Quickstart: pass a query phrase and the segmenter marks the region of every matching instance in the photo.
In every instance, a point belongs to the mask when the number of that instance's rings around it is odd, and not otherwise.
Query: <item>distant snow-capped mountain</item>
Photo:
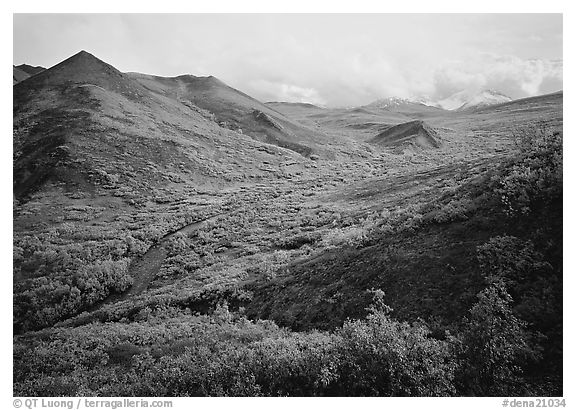
[[[366,107],[374,108],[379,109],[392,109],[408,105],[429,105],[419,100],[410,98],[410,99],[406,98],[396,97],[389,97],[385,98],[379,99],[367,105]]]
[[[448,110],[460,110],[497,104],[508,102],[513,100],[511,98],[497,91],[489,90],[484,90],[477,93],[474,93],[467,90],[463,90],[452,95],[442,100],[438,101],[438,106]]]
[[[375,110],[383,110],[402,113],[435,112],[442,108],[434,104],[428,97],[413,97],[409,98],[393,97],[389,97],[387,98],[379,99],[363,107],[364,108]]]
[[[480,107],[508,102],[513,100],[511,98],[497,91],[491,90],[483,90],[479,92],[467,90],[463,90],[436,102],[427,96],[416,96],[408,98],[395,97],[391,97],[379,99],[365,106],[363,108],[401,112],[406,110],[429,111],[434,111],[435,109],[454,110],[463,110],[476,107]]]
[[[431,107],[441,108],[438,104],[437,102],[430,98],[430,96],[426,95],[417,95],[419,96],[414,96],[408,99],[410,100],[411,102],[422,104]]]

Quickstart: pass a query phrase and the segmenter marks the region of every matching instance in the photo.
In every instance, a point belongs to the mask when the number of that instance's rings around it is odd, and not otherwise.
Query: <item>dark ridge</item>
[[[13,66],[13,84],[16,84],[20,82],[25,80],[30,77],[30,75],[24,71],[15,66]]]
[[[387,147],[396,147],[407,144],[415,145],[421,148],[440,148],[440,143],[437,139],[438,135],[437,131],[421,120],[415,120],[390,127],[373,138],[368,142]]]

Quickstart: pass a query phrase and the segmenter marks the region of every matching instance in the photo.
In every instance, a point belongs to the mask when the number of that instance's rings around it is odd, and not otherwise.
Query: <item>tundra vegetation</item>
[[[15,292],[14,394],[21,396],[195,396],[200,395],[267,396],[384,395],[409,396],[492,395],[560,395],[562,358],[562,234],[562,140],[558,131],[525,131],[515,155],[481,175],[464,171],[460,181],[447,183],[435,198],[420,194],[410,205],[383,209],[347,210],[305,200],[316,193],[312,187],[296,190],[266,185],[256,193],[235,193],[234,206],[220,205],[224,212],[193,231],[174,235],[165,242],[166,256],[148,292],[89,310],[112,294],[121,294],[131,286],[130,261],[143,255],[149,247],[166,234],[215,212],[186,200],[163,213],[119,214],[114,224],[84,224],[98,218],[98,206],[69,206],[63,223],[35,230],[34,234],[17,231],[14,240]],[[362,271],[361,263],[373,264],[380,272]]]

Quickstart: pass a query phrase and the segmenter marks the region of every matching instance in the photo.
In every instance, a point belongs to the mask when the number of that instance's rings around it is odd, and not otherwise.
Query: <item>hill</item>
[[[542,113],[543,110],[558,109],[558,107],[562,107],[563,99],[563,91],[559,91],[557,92],[543,95],[508,101],[501,102],[497,104],[493,104],[476,107],[475,112],[487,114],[490,113],[505,113],[509,114],[520,113],[526,114],[533,113]]]
[[[550,131],[540,135],[524,134],[523,148],[517,156],[502,162],[495,158],[458,163],[395,177],[376,178],[333,191],[321,199],[331,204],[346,203],[355,209],[364,211],[362,227],[341,231],[340,242],[333,249],[302,260],[292,260],[271,280],[254,282],[249,288],[254,296],[247,308],[250,317],[264,317],[297,330],[338,328],[348,317],[363,318],[371,297],[369,289],[382,289],[393,316],[407,321],[423,319],[444,329],[450,328],[472,307],[487,284],[504,280],[513,296],[514,314],[530,323],[529,328],[548,334],[542,368],[532,367],[526,372],[535,379],[558,371],[562,347],[559,337],[561,318],[552,313],[561,311],[562,237],[561,139],[558,134]],[[543,161],[548,164],[528,178],[520,176]],[[534,303],[534,294],[542,305]]]
[[[563,121],[562,115],[563,103],[563,92],[555,93],[515,100],[508,102],[457,111],[441,120],[443,126],[460,129],[464,127],[468,129],[472,128],[485,134],[489,133],[493,139],[501,135],[511,136],[515,129],[525,127],[529,124],[535,124],[540,123],[554,129],[561,130]]]
[[[419,120],[408,122],[393,126],[387,129],[373,138],[369,142],[387,147],[399,147],[409,145],[425,149],[441,147],[438,138],[438,134],[434,129],[424,122]]]

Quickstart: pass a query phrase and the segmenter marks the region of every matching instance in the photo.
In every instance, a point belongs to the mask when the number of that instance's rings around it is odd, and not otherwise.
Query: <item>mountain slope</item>
[[[526,293],[525,309],[541,309],[540,326],[549,330],[547,320],[554,321],[558,325],[562,319],[554,316],[547,309],[562,310],[557,279],[562,275],[562,205],[561,166],[559,134],[550,133],[548,145],[532,141],[534,150],[501,163],[496,157],[456,163],[420,172],[408,173],[394,177],[386,176],[339,188],[322,198],[328,203],[345,202],[358,209],[380,213],[384,208],[386,221],[374,224],[372,219],[367,219],[363,230],[356,230],[356,235],[334,249],[305,258],[291,261],[271,280],[255,281],[250,287],[254,297],[246,310],[251,317],[268,318],[297,330],[326,329],[340,326],[348,317],[363,317],[370,302],[370,289],[383,289],[394,315],[406,320],[428,318],[455,323],[474,302],[475,296],[486,284],[486,274],[501,262],[508,271],[518,270],[517,282],[512,284]],[[544,297],[549,304],[534,306],[530,293],[541,286],[530,269],[540,270],[537,259],[547,257],[549,273],[541,273],[555,290]],[[504,246],[492,250],[488,261],[478,258],[488,242],[495,243],[503,237],[522,238],[534,253],[529,258]],[[526,180],[503,191],[501,187],[521,169],[526,172],[537,163],[545,164],[546,172],[532,174],[534,186],[526,191]],[[507,258],[531,259],[530,263],[514,265]],[[523,203],[529,207],[520,212],[519,203]],[[511,200],[508,204],[502,200],[502,194]]]
[[[80,52],[56,65],[48,70],[43,71],[34,76],[25,86],[18,89],[18,100],[16,102],[20,103],[23,98],[26,91],[36,89],[43,87],[57,87],[77,85],[96,86],[102,87],[103,89],[117,93],[129,98],[136,99],[146,94],[143,88],[136,83],[132,81],[119,71],[110,65],[98,59],[85,51]]]
[[[307,128],[287,118],[279,112],[251,97],[231,87],[214,77],[198,77],[190,75],[169,78],[133,73],[129,76],[152,92],[164,95],[177,101],[191,103],[210,112],[221,126],[234,130],[238,130],[258,140],[290,149],[302,155],[307,156],[320,149],[318,142],[325,138],[318,131]]]
[[[15,66],[13,66],[13,84],[15,84],[24,80],[30,77],[30,74]]]
[[[534,112],[540,112],[547,109],[558,109],[560,106],[560,112],[563,101],[563,91],[558,91],[558,92],[520,99],[507,101],[501,103],[482,106],[478,106],[475,111],[475,113],[492,113],[506,112],[512,114],[515,112],[521,112],[525,113]]]
[[[443,126],[460,130],[472,127],[479,133],[490,136],[490,141],[502,137],[509,138],[517,133],[518,129],[537,126],[536,124],[544,124],[549,128],[561,131],[563,126],[563,92],[559,92],[550,94],[515,100],[509,102],[456,111],[444,122]]]

